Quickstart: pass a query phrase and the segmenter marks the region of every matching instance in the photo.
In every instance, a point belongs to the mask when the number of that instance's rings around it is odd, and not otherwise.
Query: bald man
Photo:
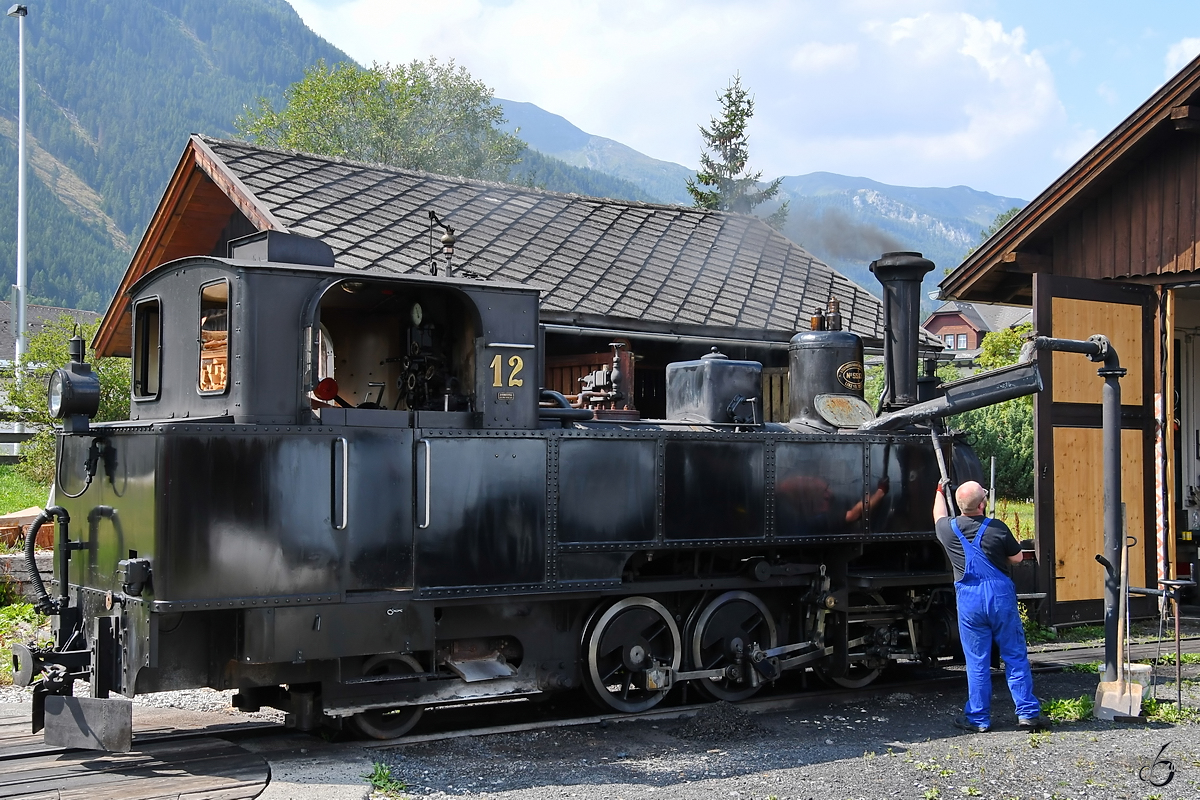
[[[1021,561],[1021,548],[1003,521],[987,518],[984,514],[986,491],[977,481],[969,481],[958,487],[955,496],[963,515],[949,518],[941,483],[933,507],[936,534],[953,566],[960,635],[965,656],[968,681],[968,697],[963,713],[954,720],[955,727],[972,732],[984,733],[990,730],[991,685],[990,658],[993,640],[998,646],[1006,669],[1006,677],[1018,717],[1018,728],[1031,731],[1043,730],[1047,725],[1035,696],[1023,628],[1018,611],[1015,587],[1009,575],[1009,564]]]

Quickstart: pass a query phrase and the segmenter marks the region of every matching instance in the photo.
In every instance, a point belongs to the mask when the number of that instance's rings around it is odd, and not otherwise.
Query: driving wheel
[[[419,720],[423,711],[423,706],[415,705],[393,708],[373,709],[355,714],[347,720],[349,726],[366,737],[383,740],[397,738],[411,730]],[[419,662],[410,655],[399,655],[390,654],[373,656],[363,664],[363,676],[398,675],[409,675],[424,672]]]
[[[748,656],[750,644],[757,644],[763,651],[777,646],[776,626],[771,614],[762,601],[750,592],[730,591],[719,596],[706,605],[692,625],[690,657],[693,668],[704,670],[731,666],[738,662],[740,653]],[[751,685],[748,673],[738,677],[709,678],[696,680],[692,684],[714,699],[734,702],[746,699],[756,693],[760,687]],[[746,656],[742,661],[742,669],[747,671],[754,668]]]
[[[870,666],[861,659],[855,661],[855,655],[864,653],[877,625],[870,621],[849,619],[847,635],[850,662],[845,676],[837,676],[830,674],[826,666],[817,666],[816,671],[822,680],[829,684],[849,689],[863,688],[873,682],[881,673],[883,668],[879,666]],[[873,607],[886,605],[882,595],[874,592],[854,592],[849,595],[849,604],[852,611],[857,610],[860,614]]]
[[[644,711],[659,703],[667,692],[661,689],[647,688],[647,670],[657,666],[678,670],[681,659],[681,636],[673,617],[662,604],[648,597],[630,597],[619,600],[592,620],[585,631],[583,644],[587,663],[587,677],[585,684],[589,694],[599,703],[617,711],[628,713]]]

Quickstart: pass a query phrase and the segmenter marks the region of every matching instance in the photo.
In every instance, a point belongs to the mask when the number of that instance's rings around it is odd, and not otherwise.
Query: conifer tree
[[[763,173],[747,171],[748,149],[747,126],[754,113],[754,99],[741,84],[740,74],[736,74],[719,98],[722,116],[710,118],[710,127],[699,126],[706,150],[700,156],[701,168],[694,180],[688,179],[687,188],[697,207],[749,214],[758,206],[774,198],[778,193],[782,178],[778,178],[760,189],[759,182]],[[788,215],[787,201],[765,219],[775,229],[781,229]]]

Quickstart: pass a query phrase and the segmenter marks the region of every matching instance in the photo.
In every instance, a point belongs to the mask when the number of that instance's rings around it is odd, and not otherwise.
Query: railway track
[[[235,800],[257,797],[270,781],[270,753],[305,747],[314,753],[329,744],[319,736],[301,736],[279,724],[250,721],[182,728],[135,724],[134,750],[126,754],[108,754],[46,746],[41,735],[28,734],[28,716],[0,717],[0,798],[76,797],[100,800],[152,800],[196,794]],[[696,694],[675,693],[665,704],[639,714],[598,713],[582,692],[543,702],[524,700],[448,706],[429,710],[414,732],[398,740],[356,742],[368,752],[469,737],[513,734],[560,728],[685,719],[702,712],[711,702],[695,702]],[[792,679],[736,705],[749,713],[811,711],[842,703],[860,702],[901,692],[913,694],[962,691],[966,679],[960,670],[899,664],[868,687],[855,689],[806,686],[804,680]],[[1036,672],[1058,671],[1068,664],[1102,660],[1103,647],[1077,646],[1030,653]],[[1154,657],[1158,645],[1152,643],[1132,646],[1133,659]],[[1200,637],[1183,640],[1183,652],[1200,653]],[[256,753],[240,745],[249,744]]]

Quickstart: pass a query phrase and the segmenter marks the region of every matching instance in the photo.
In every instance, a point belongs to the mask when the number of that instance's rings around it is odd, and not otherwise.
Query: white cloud
[[[1200,52],[1200,38],[1185,38],[1169,46],[1166,54],[1164,75],[1168,80],[1190,63]]]
[[[808,42],[797,48],[789,63],[792,69],[798,72],[821,72],[837,67],[843,67],[851,65],[856,61],[858,48],[857,44],[853,43],[833,44],[826,44],[818,42]]]
[[[649,0],[635,5],[594,0],[445,0],[436,4],[391,0],[291,0],[308,25],[363,63],[453,57],[505,99],[533,102],[593,134],[609,137],[657,158],[695,165],[702,145],[696,127],[718,112],[716,94],[737,71],[756,98],[756,115],[751,124],[751,166],[773,176],[825,170],[911,185],[968,185],[1010,195],[1031,196],[1061,172],[1081,133],[1069,125],[1046,61],[1026,43],[1023,30],[952,10],[963,0],[854,0],[833,4],[825,0]]]

